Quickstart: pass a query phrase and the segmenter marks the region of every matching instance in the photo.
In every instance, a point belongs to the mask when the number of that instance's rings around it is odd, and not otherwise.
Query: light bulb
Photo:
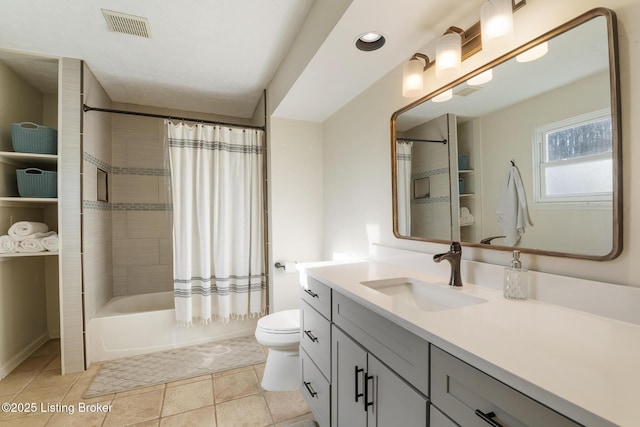
[[[436,78],[448,78],[456,76],[461,71],[461,44],[462,40],[460,34],[453,32],[445,34],[438,39],[436,46]]]

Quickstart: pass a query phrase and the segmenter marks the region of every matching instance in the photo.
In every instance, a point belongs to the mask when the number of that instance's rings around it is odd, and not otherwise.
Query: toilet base
[[[269,348],[267,359],[263,376],[261,383],[261,387],[265,390],[270,391],[285,391],[298,389],[300,385],[299,360],[299,352],[297,347],[293,350],[281,350]]]

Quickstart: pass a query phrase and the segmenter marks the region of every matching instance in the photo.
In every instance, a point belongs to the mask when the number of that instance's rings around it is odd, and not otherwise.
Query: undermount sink
[[[392,302],[413,307],[423,311],[440,311],[454,308],[458,308],[488,302],[481,298],[466,294],[461,293],[459,289],[455,289],[425,282],[411,278],[402,277],[396,278],[379,280],[365,281],[361,282],[361,284],[386,295],[392,298]]]

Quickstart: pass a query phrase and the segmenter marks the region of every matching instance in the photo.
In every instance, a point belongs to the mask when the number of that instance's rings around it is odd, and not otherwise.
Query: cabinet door
[[[367,421],[364,400],[364,384],[367,368],[367,353],[349,337],[333,325],[332,333],[332,427],[365,427]]]
[[[402,426],[407,427],[426,427],[428,423],[428,400],[420,394],[377,359],[370,354],[368,355],[367,392],[364,397],[374,404],[368,408],[368,427]]]

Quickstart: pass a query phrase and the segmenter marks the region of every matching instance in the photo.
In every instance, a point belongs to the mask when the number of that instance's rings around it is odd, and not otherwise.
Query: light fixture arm
[[[420,53],[416,53],[409,59],[412,60],[419,59],[423,59],[425,63],[423,70],[424,71],[426,71],[429,66],[431,65],[431,61],[429,57],[427,55]]]
[[[455,26],[451,26],[446,30],[444,34],[455,32],[461,35],[462,41],[462,59],[463,61],[482,50],[480,24],[480,20],[465,30]],[[428,56],[420,53],[416,53],[410,58],[413,59],[422,58],[425,62],[425,71],[432,66],[435,65],[435,61],[431,61]],[[517,11],[521,8],[526,5],[526,0],[512,0],[512,6],[513,12]]]

